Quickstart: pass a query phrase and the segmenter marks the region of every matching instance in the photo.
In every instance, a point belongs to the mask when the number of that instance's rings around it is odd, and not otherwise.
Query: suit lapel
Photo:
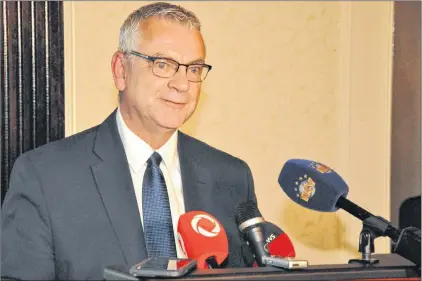
[[[179,131],[178,138],[178,149],[182,180],[185,209],[186,212],[197,210],[209,211],[212,207],[211,203],[212,179],[209,169],[202,168],[200,161],[198,160],[199,156],[192,148],[190,137]]]
[[[94,151],[101,160],[98,164],[91,166],[92,172],[111,223],[113,227],[128,266],[132,265],[147,257],[142,225],[132,181],[123,145],[119,136],[116,121],[116,110],[99,127],[97,133],[94,147]]]
[[[216,217],[219,222],[224,226],[229,244],[229,258],[227,262],[231,266],[238,266],[242,264],[242,253],[243,247],[235,221],[234,214],[227,213],[227,208],[220,208],[221,201],[219,201],[225,193],[219,195],[217,190],[222,190],[221,184],[217,174],[213,173],[218,167],[212,165],[217,165],[212,158],[212,153],[204,149],[203,145],[198,145],[198,141],[180,132],[179,131],[178,148],[179,158],[181,170],[185,208],[186,212],[198,210],[204,211]],[[228,185],[224,189],[230,188]]]

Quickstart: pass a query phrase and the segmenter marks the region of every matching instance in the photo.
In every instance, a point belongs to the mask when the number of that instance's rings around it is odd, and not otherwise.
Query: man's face
[[[152,61],[132,55],[130,57],[131,62],[127,66],[127,75],[125,79],[125,87],[121,104],[121,108],[126,108],[131,112],[135,112],[142,124],[150,130],[165,129],[177,129],[193,114],[199,98],[201,86],[201,82],[191,82],[186,79],[186,66],[180,66],[179,70],[172,77],[166,78],[157,77],[152,71]],[[143,34],[133,50],[148,56],[169,58],[183,64],[190,64],[194,62],[205,62],[205,49],[203,40],[199,31],[185,27],[179,23],[152,18],[142,24],[140,30]]]

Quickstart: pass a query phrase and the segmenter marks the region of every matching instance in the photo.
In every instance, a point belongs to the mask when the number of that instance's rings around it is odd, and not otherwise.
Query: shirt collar
[[[131,168],[137,173],[142,167],[150,157],[154,151],[148,144],[130,130],[125,123],[122,117],[119,107],[116,113],[116,120],[119,133],[122,140],[128,161]],[[163,160],[163,164],[168,167],[177,167],[177,157],[178,155],[177,150],[178,134],[178,130],[176,130],[167,142],[161,147],[157,151],[161,156]]]

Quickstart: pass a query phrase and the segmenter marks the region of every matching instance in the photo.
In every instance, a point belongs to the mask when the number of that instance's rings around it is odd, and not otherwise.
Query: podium
[[[372,258],[379,259],[379,263],[374,265],[348,264],[322,265],[309,265],[307,269],[293,270],[288,270],[271,267],[249,268],[214,269],[210,270],[197,270],[181,278],[170,278],[173,280],[194,281],[217,280],[224,280],[228,281],[235,280],[252,280],[256,281],[263,280],[341,280],[345,281],[360,280],[369,280],[373,281],[378,280],[405,280],[409,281],[420,280],[420,270],[416,265],[400,256],[395,254],[383,254],[381,255],[373,255]],[[129,268],[125,266],[109,266],[104,271],[104,280],[168,280],[168,278],[162,279],[158,278],[144,279],[137,278],[129,274]]]

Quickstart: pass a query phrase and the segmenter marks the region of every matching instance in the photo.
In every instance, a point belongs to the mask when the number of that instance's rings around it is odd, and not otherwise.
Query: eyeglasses
[[[189,65],[185,64],[181,64],[174,60],[166,58],[149,56],[135,51],[131,51],[130,54],[143,58],[152,62],[153,63],[152,70],[153,74],[159,77],[164,78],[168,78],[173,76],[179,70],[180,66],[185,66],[186,70],[187,80],[191,82],[201,82],[207,77],[208,73],[212,68],[212,65],[203,64],[197,63],[199,64],[191,64]]]

